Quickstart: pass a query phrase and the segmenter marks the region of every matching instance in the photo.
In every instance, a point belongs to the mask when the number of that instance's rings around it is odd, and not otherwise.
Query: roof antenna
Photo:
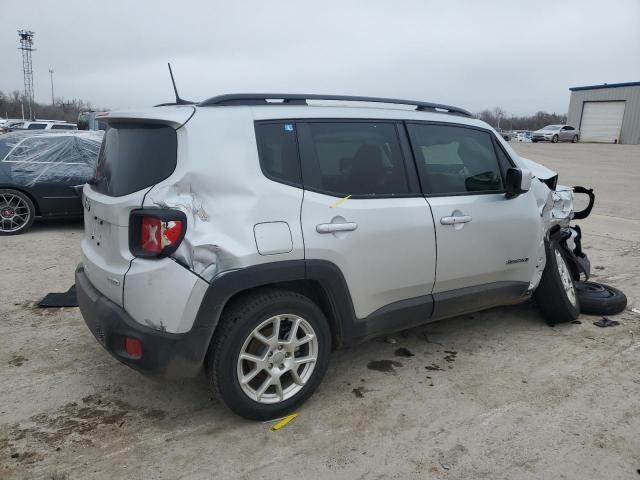
[[[174,77],[172,71],[171,67],[170,62],[168,62],[168,66],[175,95],[176,100],[175,104],[180,105],[187,105],[195,103],[193,102],[179,98],[179,96]]]

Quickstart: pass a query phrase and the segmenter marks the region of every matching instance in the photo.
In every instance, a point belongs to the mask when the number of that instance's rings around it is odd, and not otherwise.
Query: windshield
[[[563,126],[561,125],[549,125],[544,127],[540,130],[558,130]]]

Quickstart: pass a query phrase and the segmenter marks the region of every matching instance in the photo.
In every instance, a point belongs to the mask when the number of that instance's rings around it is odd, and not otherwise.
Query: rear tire
[[[532,143],[536,143],[539,141],[537,140],[532,140]]]
[[[15,235],[23,233],[29,229],[35,220],[36,211],[35,206],[30,198],[25,194],[19,191],[11,189],[0,189],[0,235]]]
[[[540,283],[535,293],[535,298],[546,321],[550,325],[576,320],[580,313],[580,305],[573,280],[562,250],[555,241],[546,242],[547,260]]]
[[[312,395],[320,383],[327,369],[331,347],[331,336],[328,323],[320,309],[309,298],[291,291],[272,288],[264,288],[240,297],[224,310],[212,342],[207,366],[211,389],[232,411],[241,416],[253,420],[266,420],[281,417],[293,411]]]
[[[627,299],[625,294],[621,291],[613,287],[603,284],[595,282],[588,282],[576,282],[576,293],[579,299],[581,312],[590,315],[612,315],[617,314],[623,311],[627,304]]]
[[[578,141],[578,137],[576,134],[572,139],[572,143],[577,143]]]

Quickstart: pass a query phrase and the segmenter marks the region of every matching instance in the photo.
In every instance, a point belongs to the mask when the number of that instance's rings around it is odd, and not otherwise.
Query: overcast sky
[[[640,81],[640,0],[576,1],[566,0],[526,1],[361,1],[232,1],[100,0],[2,1],[0,20],[0,91],[23,90],[22,66],[16,29],[36,31],[33,57],[36,101],[48,102],[51,96],[48,68],[54,69],[55,96],[80,98],[110,109],[137,108],[174,99],[165,62],[171,61],[182,98],[201,100],[220,93],[249,92],[336,93],[418,99],[461,106],[473,111],[500,106],[509,114],[531,114],[539,110],[567,112],[570,86]]]

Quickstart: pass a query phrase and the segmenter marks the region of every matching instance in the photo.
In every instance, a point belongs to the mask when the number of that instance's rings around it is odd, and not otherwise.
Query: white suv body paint
[[[528,285],[522,299],[529,297],[538,284],[545,262],[544,240],[554,224],[567,228],[572,217],[572,191],[551,189],[543,181],[556,176],[555,172],[520,156],[484,122],[470,117],[396,107],[380,107],[279,105],[206,107],[177,105],[160,107],[140,112],[113,112],[101,117],[112,125],[168,125],[176,131],[177,151],[175,170],[164,179],[122,196],[103,194],[92,185],[84,186],[85,232],[82,245],[84,271],[94,289],[119,307],[138,324],[169,334],[190,332],[209,288],[228,273],[273,262],[326,260],[339,268],[345,280],[358,322],[394,304],[433,295],[444,297],[452,291],[518,283]],[[516,168],[522,169],[524,192],[507,200],[503,192],[463,195],[412,195],[382,198],[340,198],[336,196],[272,180],[263,173],[256,139],[256,121],[290,121],[297,124],[313,120],[395,122],[399,130],[405,122],[468,127],[490,133]],[[177,250],[169,257],[156,259],[135,258],[130,249],[130,213],[141,208],[167,208],[182,211],[187,217],[186,233]],[[448,316],[470,309],[463,303],[441,315]],[[340,231],[322,232],[335,226],[340,224]]]

